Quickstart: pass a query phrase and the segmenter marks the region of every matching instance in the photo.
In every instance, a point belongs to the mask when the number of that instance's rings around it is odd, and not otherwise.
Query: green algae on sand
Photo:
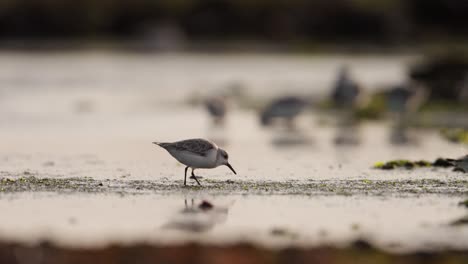
[[[393,160],[386,162],[378,162],[374,164],[373,168],[378,169],[387,170],[391,170],[399,168],[412,169],[416,168],[433,167],[439,167],[443,168],[454,167],[455,165],[452,159],[439,158],[432,162],[424,160],[414,161],[406,160],[400,159],[402,160]]]
[[[441,136],[451,142],[455,143],[468,144],[468,130],[466,129],[445,129],[441,130]]]
[[[461,196],[465,197],[468,193],[468,179],[463,179],[446,181],[435,179],[395,180],[316,180],[310,179],[306,180],[278,181],[237,181],[228,184],[224,181],[212,180],[208,181],[202,186],[183,186],[182,181],[156,180],[132,180],[110,179],[97,180],[87,177],[59,178],[42,178],[38,175],[26,177],[16,177],[12,175],[7,178],[0,178],[0,193],[37,192],[76,193],[91,193],[129,195],[139,195],[147,193],[169,194],[174,193],[194,193],[202,191],[214,195],[302,195],[338,195],[342,196],[359,195],[375,195],[380,196],[386,194],[411,195],[418,194],[443,194]]]
[[[374,168],[378,169],[389,170],[399,168],[403,168],[410,169],[424,167],[429,167],[433,166],[433,163],[423,160],[418,161],[400,160],[391,160],[393,161],[383,162],[378,162],[374,164]]]

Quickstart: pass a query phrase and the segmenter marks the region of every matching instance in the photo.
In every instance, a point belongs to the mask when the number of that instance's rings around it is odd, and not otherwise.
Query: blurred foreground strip
[[[90,249],[62,248],[45,243],[35,246],[28,246],[4,243],[0,243],[0,263],[22,264],[27,263],[102,263],[137,263],[141,264],[150,263],[203,263],[207,264],[214,263],[236,264],[259,263],[320,263],[324,264],[331,263],[423,263],[427,264],[438,263],[468,263],[468,251],[420,252],[405,254],[395,254],[384,252],[373,247],[365,241],[357,241],[347,248],[320,247],[307,249],[291,248],[277,250],[263,249],[246,244],[242,244],[224,247],[193,244],[176,246],[159,246],[142,244],[130,246],[113,246],[105,248]]]

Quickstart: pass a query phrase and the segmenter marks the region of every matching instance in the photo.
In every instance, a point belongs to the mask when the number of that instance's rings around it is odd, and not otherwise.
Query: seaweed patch
[[[406,160],[400,159],[402,160],[393,160],[385,162],[378,162],[374,164],[373,168],[378,169],[387,170],[391,170],[399,168],[410,169],[429,167],[433,167],[446,168],[453,167],[457,168],[456,164],[456,160],[443,158],[439,158],[432,162],[424,160],[414,161]]]
[[[403,168],[410,169],[424,167],[429,167],[433,166],[434,163],[423,160],[418,161],[400,160],[391,160],[393,161],[383,162],[378,162],[374,164],[374,168],[378,169],[389,170],[395,169],[398,168]]]
[[[468,144],[468,130],[464,129],[442,129],[440,133],[442,137],[451,142],[456,143]]]

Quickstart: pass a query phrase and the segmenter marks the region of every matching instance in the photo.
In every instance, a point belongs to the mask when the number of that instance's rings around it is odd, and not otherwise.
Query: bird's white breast
[[[174,150],[170,151],[170,154],[180,162],[185,165],[190,167],[197,168],[212,168],[216,167],[217,150],[215,149],[211,149],[207,152],[206,156],[202,156],[186,151],[180,151]]]

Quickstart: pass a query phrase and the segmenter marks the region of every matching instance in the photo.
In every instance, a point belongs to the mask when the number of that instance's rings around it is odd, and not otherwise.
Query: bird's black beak
[[[237,175],[236,171],[234,170],[232,166],[228,163],[225,165],[231,169],[233,173]]]

